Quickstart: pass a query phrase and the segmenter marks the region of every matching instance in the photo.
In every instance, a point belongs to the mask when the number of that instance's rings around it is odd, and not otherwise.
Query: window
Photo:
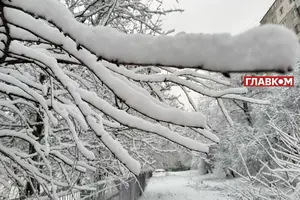
[[[279,10],[280,15],[282,15],[284,11],[282,6]]]
[[[300,24],[297,24],[294,28],[295,33],[298,34],[300,31]]]
[[[298,13],[297,9],[294,9],[293,11],[293,15],[294,19],[298,17]]]

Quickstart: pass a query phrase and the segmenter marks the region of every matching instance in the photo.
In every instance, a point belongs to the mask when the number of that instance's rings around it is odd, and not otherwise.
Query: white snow
[[[230,125],[231,126],[235,125],[234,124],[234,123],[227,110],[224,104],[222,99],[218,98],[217,101],[220,108],[225,117]]]
[[[201,68],[209,71],[232,72],[271,71],[278,71],[285,72],[291,70],[296,62],[300,51],[298,40],[296,34],[292,31],[281,25],[275,25],[269,24],[253,28],[243,33],[234,36],[227,34],[180,34],[176,36],[155,36],[136,34],[125,34],[111,28],[102,26],[90,27],[76,21],[67,7],[55,0],[30,0],[24,1],[16,0],[6,1],[4,3],[18,7],[42,17],[53,23],[65,33],[75,40],[77,44],[82,46],[88,49],[96,55],[107,60],[121,63],[143,65],[154,65]]]
[[[83,102],[82,98],[79,93],[82,89],[76,88],[76,83],[63,73],[62,69],[58,66],[55,60],[39,51],[23,46],[19,43],[13,42],[10,49],[11,51],[19,53],[35,59],[48,66],[60,81],[64,84],[68,91],[74,99],[77,107],[81,112],[85,119],[87,123],[95,133],[99,136],[101,140],[109,149],[123,164],[127,166],[129,170],[136,174],[140,174],[140,164],[129,155],[127,151],[123,148],[121,144],[114,140],[103,128],[102,121],[98,122],[90,115],[96,115],[95,113],[86,102]],[[69,114],[61,111],[63,110],[58,108],[53,103],[53,108],[63,117],[64,117],[69,127],[68,127],[72,134],[75,142],[79,150],[87,159],[92,160],[96,159],[93,152],[88,150],[82,143],[77,134],[75,128],[70,120],[65,114]],[[98,114],[97,117],[101,118]],[[66,110],[69,111],[69,109]]]
[[[76,84],[69,77],[64,74],[55,61],[55,60],[39,51],[23,46],[19,43],[14,41],[11,45],[10,51],[20,54],[22,54],[35,59],[48,66],[56,76],[67,89],[74,99],[79,109],[86,118],[88,124],[96,133],[100,137],[102,141],[117,157],[121,161],[134,173],[138,174],[140,170],[140,165],[123,149],[121,145],[112,139],[104,130],[101,126],[101,124],[94,123],[90,115],[94,113],[88,105],[82,99],[98,108],[106,113],[108,113],[115,119],[119,119],[118,121],[126,125],[132,124],[132,128],[136,126],[143,130],[156,133],[173,141],[197,151],[208,152],[208,147],[205,145],[186,137],[181,136],[158,124],[154,124],[130,115],[125,112],[116,112],[116,108],[111,106],[100,98],[94,93],[89,92],[80,88],[75,88]],[[179,122],[189,123],[192,119],[192,123],[198,124],[205,123],[205,120],[195,117],[202,116],[200,113],[186,113],[189,119],[183,118],[186,115],[180,115],[183,111],[172,109],[170,113],[164,114],[168,117],[175,119]],[[73,134],[73,138],[79,149],[82,154],[89,159],[93,160],[95,155],[82,145],[77,136],[71,122],[67,120],[70,130]],[[67,119],[64,113],[58,110],[53,103],[54,109]],[[149,105],[145,104],[144,107],[150,111],[154,108],[149,107]],[[134,96],[138,92],[134,90],[134,92],[129,98]],[[146,103],[153,105],[150,101],[145,99]],[[120,90],[125,95],[129,95],[124,91]],[[171,112],[173,111],[179,111],[179,113]],[[154,113],[155,115],[159,115],[161,113]],[[100,103],[101,100],[104,103]]]
[[[48,108],[47,103],[43,97],[34,90],[31,88],[27,86],[29,85],[24,84],[12,76],[8,75],[5,74],[0,72],[0,80],[9,84],[16,86],[25,92],[29,95],[33,97],[35,100],[39,102],[39,103],[43,108],[53,124],[57,124],[57,120],[53,115],[52,113],[48,111]]]
[[[98,76],[101,81],[105,83],[113,92],[129,106],[149,117],[162,121],[184,126],[201,127],[206,127],[206,120],[205,116],[198,112],[185,112],[179,109],[170,107],[166,107],[158,104],[149,99],[147,95],[137,91],[125,82],[115,77],[101,62],[97,62],[97,57],[94,56],[87,51],[83,49],[79,51],[76,50],[76,44],[68,38],[62,35],[55,29],[42,22],[35,19],[19,11],[8,8],[6,8],[7,11],[6,16],[8,20],[12,21],[20,27],[23,27],[27,29],[32,30],[43,38],[46,38],[55,44],[60,45],[67,51],[83,62],[88,68]],[[225,93],[220,93],[221,95]]]
[[[233,94],[225,94],[227,95],[223,95],[222,98],[234,99],[244,101],[251,103],[258,104],[266,104],[264,105],[270,104],[270,101],[268,100],[263,100],[250,98],[246,97]]]
[[[44,89],[43,85],[39,84],[33,80],[30,79],[30,77],[23,75],[18,71],[16,70],[5,68],[0,68],[0,72],[3,73],[8,74],[6,75],[11,75],[15,78],[29,86],[33,88],[35,88],[39,90],[43,91]]]
[[[205,137],[215,142],[215,143],[219,143],[220,141],[219,137],[215,134],[207,130],[203,129],[197,129],[197,132],[204,136]]]
[[[130,156],[126,150],[124,149],[120,143],[112,138],[104,129],[100,124],[96,123],[96,119],[89,116],[87,119],[87,120],[91,127],[96,133],[97,135],[101,137],[101,140],[118,159],[132,172],[137,175],[140,173],[141,167],[140,163]]]
[[[202,87],[201,85],[178,77],[180,75],[193,75],[196,77],[204,78],[210,80],[223,84],[226,83],[226,82],[216,78],[217,77],[212,77],[202,74],[194,72],[190,70],[182,70],[175,72],[170,75],[166,74],[157,74],[151,75],[137,74],[123,67],[118,67],[115,65],[111,64],[107,62],[103,62],[105,66],[117,73],[121,75],[129,78],[136,81],[155,82],[162,82],[166,81],[174,83],[178,85],[185,86],[201,94],[212,97],[220,97],[226,94],[243,94],[247,92],[247,88],[233,88],[227,89],[220,91],[214,91],[208,90]]]
[[[184,136],[172,131],[166,127],[163,126],[158,123],[155,124],[129,114],[123,110],[119,110],[103,100],[95,94],[82,89],[77,89],[83,99],[107,115],[112,117],[119,122],[127,126],[148,132],[155,133],[161,136],[181,145],[189,148],[196,151],[208,152],[208,146]]]
[[[236,188],[242,188],[240,180],[236,180],[232,179],[227,181],[224,177],[219,177],[215,175],[210,174],[202,175],[197,171],[187,171],[185,172],[165,172],[165,175],[161,175],[162,173],[158,176],[153,176],[149,181],[144,194],[139,200],[200,200],[233,200],[238,199],[241,195],[232,189],[231,188],[232,186]]]
[[[0,48],[0,56],[1,58],[4,54],[4,49],[6,48],[7,42],[7,37],[5,33],[7,32],[7,30],[3,21],[2,20],[1,18],[0,20],[0,26],[1,24],[0,30],[1,34],[0,32],[0,41],[1,39]]]
[[[275,25],[265,25],[234,36],[227,34],[180,34],[176,36],[155,36],[135,34],[125,34],[111,28],[101,26],[93,27],[77,22],[67,8],[56,0],[28,0],[24,1],[16,0],[3,0],[4,4],[9,4],[14,6],[9,8],[4,8],[5,18],[14,25],[10,25],[11,36],[21,40],[46,41],[52,44],[58,45],[68,54],[72,55],[72,59],[77,60],[92,73],[113,93],[133,110],[155,120],[182,126],[197,127],[207,127],[205,116],[198,112],[185,112],[179,109],[168,106],[154,98],[145,90],[129,81],[161,82],[165,81],[172,82],[208,96],[244,100],[255,103],[267,104],[267,101],[258,101],[236,95],[247,92],[247,88],[235,88],[216,91],[212,91],[182,77],[187,76],[209,80],[226,85],[230,83],[207,75],[202,75],[191,70],[181,70],[166,74],[142,75],[107,62],[137,65],[156,65],[181,68],[183,67],[198,68],[210,71],[229,72],[277,71],[286,72],[292,69],[297,60],[300,50],[298,40],[295,34],[283,26]],[[95,156],[80,139],[72,121],[68,119],[69,115],[76,119],[84,130],[92,129],[105,146],[132,172],[136,174],[140,173],[141,166],[123,147],[121,143],[116,140],[104,129],[103,125],[114,127],[126,126],[158,135],[195,151],[208,152],[208,146],[181,135],[158,123],[154,123],[117,109],[96,94],[80,87],[78,83],[70,78],[71,73],[66,73],[59,65],[55,56],[46,50],[37,46],[28,48],[18,41],[12,41],[9,51],[13,54],[27,57],[40,67],[52,74],[65,90],[52,92],[59,96],[58,92],[67,92],[74,102],[69,105],[61,99],[62,103],[56,103],[53,97],[51,101],[54,111],[67,121],[68,127],[79,150],[88,160],[94,160]],[[54,126],[58,123],[52,112],[48,110],[49,103],[41,93],[47,91],[48,85],[41,86],[23,75],[11,70],[1,69],[0,74],[0,79],[7,84],[0,83],[1,91],[8,93],[12,92],[34,100],[40,104]],[[46,180],[51,180],[52,176],[41,175],[35,167],[22,160],[16,159],[18,163]],[[46,146],[38,146],[37,151],[43,158],[54,153],[46,142]],[[198,132],[218,143],[219,138],[208,131],[204,130]],[[199,194],[190,189],[182,192],[178,188],[178,195],[182,197],[189,194],[195,197]],[[218,99],[220,106],[229,123],[233,123],[224,106],[222,100]],[[71,165],[73,161],[59,154],[56,157]],[[103,120],[99,111],[116,121]],[[27,14],[26,11],[47,20],[38,20]],[[88,164],[82,164],[77,167],[82,171],[88,169]],[[50,126],[45,126],[46,134],[50,133]],[[184,186],[175,184],[174,189]],[[74,73],[73,78],[81,78]],[[12,157],[16,157],[14,152],[10,152]],[[1,34],[0,39],[6,39]],[[180,183],[186,183],[181,178]],[[59,186],[67,183],[58,183]],[[55,24],[53,28],[49,23]],[[0,49],[4,48],[3,44]]]
[[[134,80],[141,81],[149,81],[156,82],[160,81],[161,82],[165,80],[166,81],[175,77],[186,75],[191,75],[194,77],[196,77],[213,81],[217,83],[223,84],[226,85],[230,85],[230,82],[225,80],[220,79],[217,77],[199,73],[195,71],[186,69],[184,70],[179,70],[175,71],[175,69],[172,74],[167,74],[157,73],[153,75],[137,74],[136,72],[129,70],[122,66],[118,67],[114,64],[110,63],[106,61],[102,61],[103,65],[115,72],[120,74],[126,77],[128,77]]]

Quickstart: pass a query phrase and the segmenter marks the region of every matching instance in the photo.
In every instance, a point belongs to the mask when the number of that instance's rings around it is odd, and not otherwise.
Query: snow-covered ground
[[[144,194],[139,200],[205,200],[230,200],[241,199],[242,195],[233,188],[243,189],[243,184],[240,179],[226,179],[217,175],[208,174],[202,175],[197,171],[187,171],[185,172],[166,172],[166,173],[154,176],[151,178]]]

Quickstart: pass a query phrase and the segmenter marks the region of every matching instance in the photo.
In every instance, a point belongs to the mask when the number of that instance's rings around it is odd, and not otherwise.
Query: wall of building
[[[294,1],[286,0],[276,0],[265,15],[261,21],[261,24],[273,23],[276,24],[281,24],[294,31],[298,36],[300,39],[300,16],[298,10],[297,12],[297,7],[299,7],[300,5],[300,0],[292,0]]]
[[[272,23],[278,23],[277,15],[276,14],[276,10],[278,9],[282,2],[281,1],[283,0],[276,0],[269,9],[263,18],[262,17],[261,24]]]
[[[282,23],[282,22],[285,18],[288,13],[290,13],[290,12],[294,7],[295,9],[295,2],[292,0],[277,0],[277,2],[279,2],[278,6],[276,10],[276,14],[277,20],[278,23]]]
[[[295,2],[292,0],[293,1],[287,0],[276,0],[267,12],[261,21],[261,24],[270,23],[282,23],[287,15],[289,14],[291,10],[293,10],[296,6]]]
[[[281,24],[285,25],[286,27],[291,29],[294,30],[294,28],[298,23],[299,25],[300,20],[299,15],[297,11],[296,7],[292,8],[289,12],[290,13],[287,13],[285,17],[281,22]]]

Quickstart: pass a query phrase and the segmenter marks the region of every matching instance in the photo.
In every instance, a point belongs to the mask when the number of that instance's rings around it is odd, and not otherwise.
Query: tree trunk
[[[40,191],[40,185],[35,179],[31,177],[29,181],[26,184],[25,191],[25,195],[28,197],[32,196],[34,193],[34,191],[37,191],[39,195]],[[39,142],[40,142],[42,138],[42,134],[43,126],[42,124],[39,124],[35,126],[33,133],[34,136],[37,137]],[[29,154],[33,154],[37,152],[36,151],[33,145],[30,142],[29,147]],[[42,121],[41,115],[37,114],[36,121],[36,123],[41,123]],[[39,160],[39,156],[37,155],[32,157],[32,160],[38,162]]]
[[[38,194],[40,194],[40,185],[34,178],[30,177],[26,184],[25,189],[25,195],[28,197],[30,197],[37,191]],[[37,141],[39,142],[41,141],[43,137],[42,132],[44,127],[43,125],[43,121],[41,116],[40,114],[42,113],[37,113],[35,123],[38,124],[33,127],[33,132],[32,132],[35,137],[37,137]],[[32,146],[31,142],[29,145],[29,154],[33,154],[37,152],[36,151],[33,144]],[[43,83],[46,79],[45,75],[41,74],[39,80],[42,85]],[[32,157],[32,160],[38,162],[40,158],[39,157],[38,155]],[[42,165],[38,168],[41,170],[42,169]],[[36,105],[37,107],[40,105]]]

